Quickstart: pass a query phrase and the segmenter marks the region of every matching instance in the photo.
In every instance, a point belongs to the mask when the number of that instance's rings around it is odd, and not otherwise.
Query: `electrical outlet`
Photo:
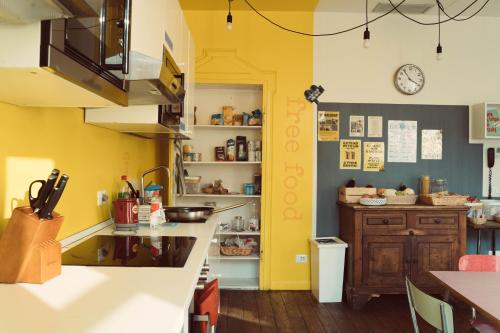
[[[300,254],[296,255],[296,263],[307,263],[307,255],[303,254]]]
[[[97,191],[97,206],[102,206],[108,200],[108,196],[105,190],[99,190],[101,191]]]

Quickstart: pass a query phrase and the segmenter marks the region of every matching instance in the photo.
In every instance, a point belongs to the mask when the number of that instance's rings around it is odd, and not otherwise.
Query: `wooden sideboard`
[[[382,294],[394,294],[405,293],[405,277],[408,276],[417,286],[425,291],[433,293],[441,291],[440,287],[434,282],[427,271],[457,270],[459,258],[466,253],[466,220],[467,206],[437,206],[409,205],[365,206],[358,204],[339,203],[340,224],[339,237],[348,244],[345,271],[344,288],[348,303],[354,308],[358,309],[362,307],[374,296]]]

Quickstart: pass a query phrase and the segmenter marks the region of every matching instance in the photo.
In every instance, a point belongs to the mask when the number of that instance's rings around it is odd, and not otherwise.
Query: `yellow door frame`
[[[195,81],[199,84],[249,84],[262,86],[262,109],[263,115],[262,138],[262,185],[261,208],[261,249],[259,275],[259,287],[262,291],[270,289],[270,273],[271,269],[270,264],[271,215],[272,201],[272,191],[271,184],[273,164],[271,150],[273,146],[273,102],[276,89],[276,72],[263,70],[256,67],[238,56],[236,49],[203,49],[202,56],[196,59],[196,66]]]

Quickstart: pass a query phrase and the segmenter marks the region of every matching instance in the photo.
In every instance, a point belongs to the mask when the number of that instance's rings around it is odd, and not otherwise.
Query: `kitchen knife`
[[[44,207],[40,211],[38,216],[42,219],[52,219],[52,213],[58,202],[64,190],[66,185],[69,178],[67,175],[62,175],[58,182],[56,186],[52,191],[47,202]]]
[[[32,206],[34,213],[38,213],[44,206],[56,182],[60,172],[58,169],[53,169],[47,180],[40,189],[38,193],[38,195]]]

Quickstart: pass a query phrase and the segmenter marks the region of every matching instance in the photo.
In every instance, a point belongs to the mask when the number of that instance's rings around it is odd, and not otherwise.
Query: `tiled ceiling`
[[[248,0],[253,6],[259,10],[266,11],[311,11],[315,10],[320,11],[343,12],[364,12],[365,1],[361,0]],[[228,0],[180,0],[182,8],[186,10],[228,10]],[[441,0],[447,10],[450,14],[458,12],[475,0]],[[490,0],[484,9],[480,14],[482,16],[500,16],[500,0]],[[428,10],[428,14],[435,10],[435,0],[406,0],[405,4],[412,5],[422,5],[433,6]],[[244,0],[234,0],[232,3],[232,10],[251,10]],[[369,7],[371,12],[379,4],[386,5],[390,5],[387,0],[369,0]],[[474,12],[487,0],[478,0],[465,14],[469,14]],[[401,0],[392,0],[393,3],[397,3]]]

